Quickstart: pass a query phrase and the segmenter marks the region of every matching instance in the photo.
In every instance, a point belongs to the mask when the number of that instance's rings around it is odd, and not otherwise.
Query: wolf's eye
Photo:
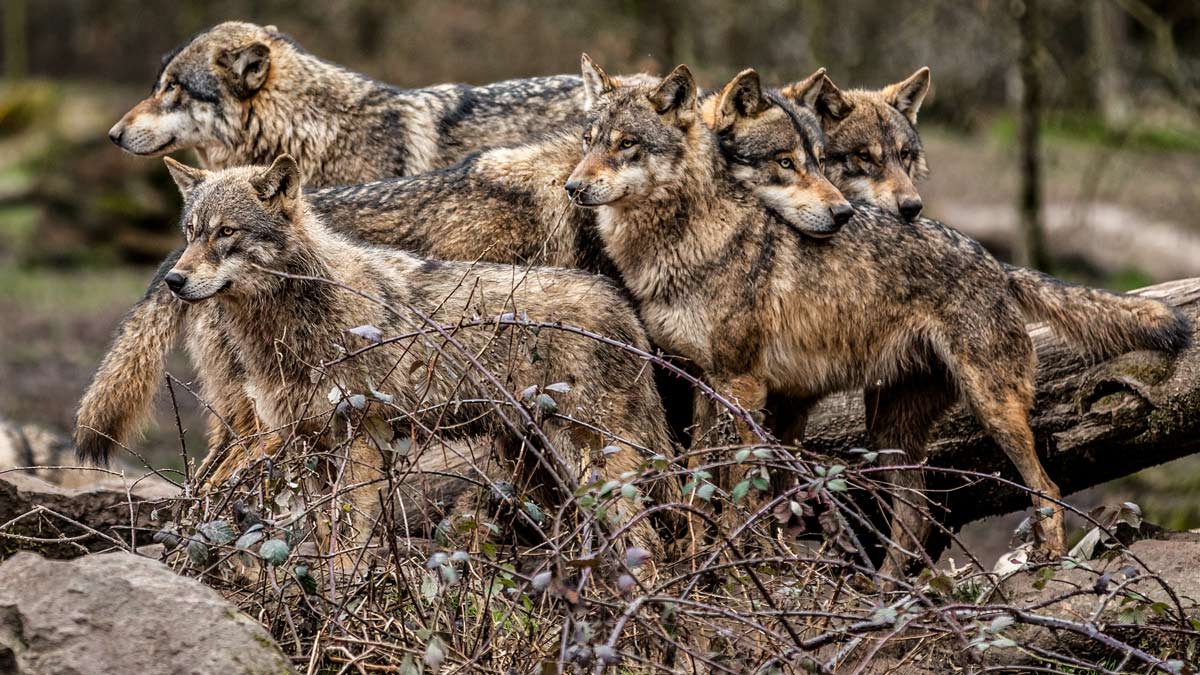
[[[586,145],[590,145],[592,141],[592,135],[590,131],[586,131],[588,132],[584,132],[582,139]]]
[[[907,161],[911,154],[910,150],[907,148],[903,148],[900,152],[900,159]]]
[[[635,146],[637,143],[635,140],[627,138],[622,140],[619,145],[621,149],[629,149]]]
[[[778,163],[781,168],[789,170],[793,168],[794,164],[793,160],[790,158],[783,158],[778,160]]]
[[[864,150],[856,153],[858,159],[864,162],[869,162],[873,161],[872,154],[868,151]]]
[[[227,237],[231,236],[235,233],[235,229],[227,226],[223,227],[219,230],[219,236],[223,237]]]

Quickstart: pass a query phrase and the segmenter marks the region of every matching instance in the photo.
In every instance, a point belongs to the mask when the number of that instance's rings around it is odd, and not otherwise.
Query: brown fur
[[[494,317],[506,315],[576,326],[646,350],[649,346],[633,312],[608,280],[580,272],[496,265],[426,261],[401,251],[368,247],[337,236],[311,214],[299,191],[299,174],[294,161],[284,156],[268,169],[250,167],[210,175],[175,164],[171,169],[188,199],[182,220],[189,245],[167,279],[176,294],[192,302],[220,303],[226,330],[210,338],[227,340],[237,355],[247,393],[267,429],[297,443],[336,453],[347,449],[323,399],[332,385],[348,395],[378,391],[393,395],[393,403],[369,397],[364,413],[345,408],[359,431],[372,419],[385,420],[396,437],[489,432],[499,436],[511,462],[543,468],[521,476],[533,485],[553,485],[557,480],[516,431],[502,422],[488,400],[506,400],[469,365],[476,358],[513,395],[529,386],[567,382],[572,390],[556,394],[559,412],[546,418],[545,429],[552,444],[567,455],[567,480],[587,487],[593,480],[626,479],[639,473],[645,455],[671,453],[660,403],[648,370],[638,357],[569,332],[498,325]],[[375,438],[359,433],[349,444],[344,484],[375,483],[388,466]],[[377,327],[386,338],[417,333],[344,359],[334,345],[362,348],[365,341],[345,336],[346,329],[365,325]],[[360,515],[375,514],[375,487],[352,489],[350,498]],[[643,519],[630,531],[637,545],[657,547],[657,536]],[[424,313],[449,330],[470,356],[457,350],[443,334],[431,330],[410,307]],[[614,503],[618,525],[631,524],[627,503]],[[672,481],[656,481],[656,497],[672,499]],[[325,279],[361,291],[366,297],[313,279]],[[203,380],[213,379],[204,358],[197,363]],[[600,449],[614,444],[619,451],[604,456]],[[360,540],[366,523],[357,522]],[[292,276],[282,279],[267,269]]]
[[[1038,460],[1027,418],[1034,394],[1034,353],[1020,313],[1028,300],[1012,290],[1009,271],[964,235],[924,218],[905,225],[870,205],[856,204],[857,214],[836,236],[814,239],[761,209],[728,174],[715,135],[700,123],[691,74],[681,66],[657,88],[606,86],[589,118],[588,151],[571,178],[581,203],[597,206],[601,237],[637,302],[648,332],[659,345],[698,364],[715,387],[750,410],[762,409],[770,393],[811,401],[838,390],[865,389],[870,437],[876,447],[902,446],[911,462],[922,460],[929,427],[960,396],[1033,488],[1052,500],[1060,496]],[[1106,311],[1126,315],[1109,327],[1126,333],[1115,345],[1178,348],[1189,333],[1181,316],[1157,302],[1092,292]],[[929,520],[904,501],[895,501],[892,538],[906,548],[925,539]],[[1060,510],[1046,520],[1044,546],[1054,554],[1066,552]],[[794,156],[806,156],[805,143],[820,143],[792,126]],[[905,488],[922,488],[920,472],[904,471],[892,477]],[[1088,307],[1075,305],[1070,312],[1079,321],[1094,321]],[[888,572],[896,572],[902,564],[898,554],[888,558]],[[815,157],[800,164],[806,173],[817,173]],[[742,428],[745,443],[757,441]],[[1039,495],[1034,504],[1052,505]]]

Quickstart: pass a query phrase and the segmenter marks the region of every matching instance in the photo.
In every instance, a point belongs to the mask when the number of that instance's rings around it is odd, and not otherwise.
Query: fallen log
[[[1159,299],[1181,308],[1193,322],[1193,344],[1174,357],[1153,351],[1132,352],[1098,363],[1088,361],[1056,338],[1049,328],[1038,323],[1029,327],[1038,355],[1037,395],[1032,420],[1038,451],[1049,474],[1066,495],[1200,451],[1200,343],[1194,331],[1200,323],[1200,277],[1163,283],[1134,292]],[[961,404],[936,426],[927,465],[995,474],[1019,482],[1018,474],[999,448],[982,431]],[[939,499],[947,508],[946,524],[954,529],[974,520],[1030,507],[1028,496],[1017,489],[989,479],[964,487],[964,478],[930,471],[927,481],[931,490],[949,490]],[[806,448],[835,454],[866,445],[861,392],[833,396],[819,406],[808,425]]]

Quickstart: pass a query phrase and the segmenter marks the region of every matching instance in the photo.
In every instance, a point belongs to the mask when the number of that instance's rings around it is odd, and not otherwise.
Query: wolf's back
[[[1010,288],[1024,311],[1032,318],[1047,321],[1058,335],[1094,356],[1103,358],[1138,349],[1155,349],[1174,353],[1187,346],[1191,338],[1191,323],[1179,309],[1154,299],[1089,288],[1060,280],[1035,270],[1005,265]]]
[[[167,353],[174,346],[187,307],[164,290],[160,279],[175,265],[181,251],[176,251],[163,262],[145,295],[124,317],[104,358],[82,400],[76,419],[75,441],[78,460],[106,465],[115,446],[125,444],[150,411],[156,389],[162,381]]]

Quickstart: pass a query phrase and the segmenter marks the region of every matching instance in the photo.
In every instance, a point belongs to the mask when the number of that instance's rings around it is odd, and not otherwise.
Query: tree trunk
[[[1029,328],[1038,354],[1037,397],[1031,419],[1040,456],[1052,479],[1068,494],[1200,451],[1200,349],[1194,336],[1192,345],[1174,357],[1151,351],[1134,352],[1093,364],[1062,344],[1045,325],[1033,325]],[[1020,482],[1014,467],[960,404],[936,427],[927,465],[998,474],[1008,479]],[[930,489],[960,488],[945,494],[949,526],[958,527],[974,520],[1029,507],[1029,497],[1020,491],[988,479],[963,489],[964,478],[928,471]],[[861,393],[834,396],[820,405],[808,427],[806,447],[834,454],[865,445]],[[1170,282],[1135,291],[1180,307],[1194,324],[1200,321],[1200,277]]]
[[[27,52],[25,6],[24,0],[5,0],[4,5],[4,71],[5,78],[11,83],[20,82],[27,74]]]
[[[1020,265],[1048,271],[1050,261],[1045,247],[1041,219],[1041,186],[1040,121],[1041,95],[1038,63],[1040,43],[1037,0],[1016,0],[1014,7],[1018,21],[1019,45],[1019,66],[1021,85],[1018,138],[1021,166],[1019,209],[1021,224],[1021,244],[1018,248]]]

